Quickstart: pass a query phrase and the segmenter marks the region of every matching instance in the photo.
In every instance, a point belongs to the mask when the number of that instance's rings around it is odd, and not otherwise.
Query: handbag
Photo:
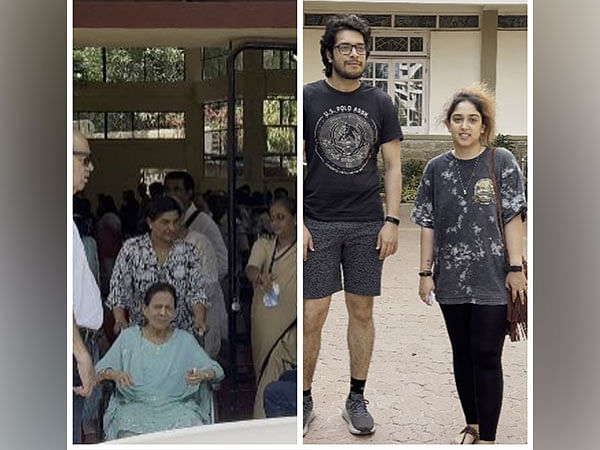
[[[527,295],[527,291],[525,290],[523,304],[518,298],[513,301],[509,292],[507,313],[508,327],[507,332],[512,342],[515,342],[527,339],[527,306],[528,302]],[[495,171],[494,162],[495,148],[492,148],[490,157],[491,159],[490,168],[491,176],[494,187],[499,224],[504,246],[504,254],[507,265],[509,264],[502,214],[499,186]],[[527,263],[526,258],[522,256],[523,272],[527,280]]]

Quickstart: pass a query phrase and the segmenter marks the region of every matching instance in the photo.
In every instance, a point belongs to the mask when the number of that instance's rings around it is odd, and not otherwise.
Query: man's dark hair
[[[187,191],[192,190],[192,196],[195,192],[195,183],[194,179],[188,172],[182,171],[172,171],[166,175],[164,180],[165,184],[169,180],[183,180],[184,188]]]
[[[160,182],[152,182],[149,187],[150,197],[153,198],[162,195],[164,195],[164,185]]]
[[[336,36],[339,31],[350,30],[358,32],[362,34],[367,50],[366,55],[368,59],[370,52],[370,45],[371,31],[367,22],[356,15],[343,14],[331,17],[327,22],[325,31],[320,41],[320,51],[323,64],[325,67],[324,71],[327,78],[331,77],[332,73],[332,63],[328,62],[327,51],[331,52],[332,54]]]
[[[282,187],[277,187],[274,191],[274,199],[277,200],[284,197],[289,197],[289,195],[288,190]]]

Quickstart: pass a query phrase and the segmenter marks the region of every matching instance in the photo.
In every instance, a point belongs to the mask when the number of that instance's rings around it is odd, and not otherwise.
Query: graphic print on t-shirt
[[[472,198],[473,202],[476,203],[486,205],[490,204],[494,199],[495,194],[494,191],[494,186],[492,180],[489,178],[482,178],[475,183],[474,190],[474,194]]]
[[[360,108],[351,106],[338,106],[334,109],[329,109],[322,114],[317,123],[315,130],[316,152],[327,167],[340,174],[353,174],[361,171],[369,161],[377,141],[377,128],[375,122],[370,118],[368,113]]]

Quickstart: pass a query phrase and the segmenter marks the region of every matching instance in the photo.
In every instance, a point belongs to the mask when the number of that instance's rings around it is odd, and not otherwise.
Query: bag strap
[[[277,244],[277,240],[275,240],[275,243],[269,267],[269,273],[272,273],[272,271],[275,261],[280,259],[292,249],[296,244],[297,240],[295,238],[294,240],[277,258],[276,256]]]
[[[201,211],[198,209],[196,209],[192,214],[185,222],[185,227],[188,228],[194,221]]]

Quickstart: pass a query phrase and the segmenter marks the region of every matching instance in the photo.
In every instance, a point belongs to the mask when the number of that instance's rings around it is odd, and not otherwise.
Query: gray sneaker
[[[348,426],[350,433],[358,435],[364,435],[373,433],[376,429],[373,418],[367,410],[366,406],[369,402],[365,400],[363,394],[351,393],[346,402],[345,407],[342,412],[342,416],[348,424]]]
[[[312,421],[315,417],[315,414],[313,408],[313,404],[312,397],[308,396],[303,396],[303,437],[308,433],[309,426]]]

